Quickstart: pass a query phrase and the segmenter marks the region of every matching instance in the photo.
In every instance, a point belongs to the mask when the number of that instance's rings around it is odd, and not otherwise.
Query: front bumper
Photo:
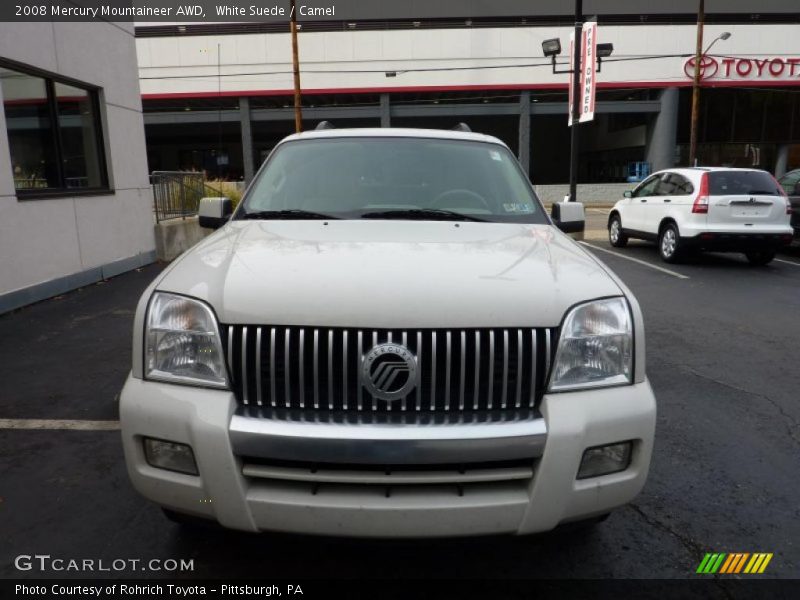
[[[397,426],[356,425],[345,423],[308,423],[299,428],[294,424],[243,416],[232,393],[128,378],[121,395],[120,410],[124,451],[131,481],[140,494],[167,508],[216,520],[225,527],[249,531],[272,530],[314,534],[389,537],[459,536],[498,533],[525,534],[550,530],[561,523],[603,514],[632,500],[642,488],[648,473],[655,427],[655,400],[648,382],[622,387],[545,395],[540,406],[541,418],[503,423]],[[338,462],[413,464],[464,462],[528,461],[531,477],[497,482],[489,477],[463,488],[446,485],[375,486],[358,484],[362,475],[352,472],[327,486],[310,485],[306,482],[251,476],[265,468],[247,463],[253,459],[324,460]],[[586,448],[628,440],[634,441],[631,465],[622,472],[577,481],[576,477],[582,454]],[[144,436],[187,444],[193,448],[200,475],[192,476],[154,468],[145,461],[142,440]]]

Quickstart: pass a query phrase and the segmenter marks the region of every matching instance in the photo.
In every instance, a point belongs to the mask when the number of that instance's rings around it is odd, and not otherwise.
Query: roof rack
[[[467,124],[463,122],[460,122],[451,129],[455,131],[466,132],[472,132],[472,130]]]
[[[324,130],[335,129],[334,125],[329,121],[328,120],[324,120],[317,124],[317,125],[314,130]]]

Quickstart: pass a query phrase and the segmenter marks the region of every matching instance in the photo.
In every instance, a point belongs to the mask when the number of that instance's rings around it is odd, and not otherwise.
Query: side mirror
[[[626,198],[632,198],[633,196],[633,192],[630,190],[625,190],[623,196]]]
[[[553,204],[551,214],[553,220],[556,226],[562,231],[566,233],[575,233],[580,234],[580,239],[585,229],[585,215],[584,204],[577,202],[559,202]]]
[[[212,229],[217,229],[225,225],[233,211],[232,203],[230,199],[223,197],[207,197],[200,200],[198,212],[199,222],[200,227]]]

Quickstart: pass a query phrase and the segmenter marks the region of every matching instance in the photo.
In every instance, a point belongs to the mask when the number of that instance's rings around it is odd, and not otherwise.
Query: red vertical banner
[[[586,122],[594,119],[596,88],[596,68],[597,22],[587,22],[583,25],[581,45],[581,61],[579,122]]]

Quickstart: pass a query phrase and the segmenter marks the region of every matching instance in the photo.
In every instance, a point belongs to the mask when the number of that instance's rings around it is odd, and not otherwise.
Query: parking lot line
[[[582,240],[580,243],[588,247],[631,261],[656,270],[680,279],[690,279],[690,277],[650,263],[639,259],[635,258],[588,243]]]
[[[39,430],[69,430],[92,431],[116,431],[120,429],[119,421],[103,420],[91,421],[93,420],[59,420],[37,419],[0,419],[0,429]]]
[[[795,266],[800,267],[800,263],[792,261],[780,259],[772,259],[776,262],[778,262],[786,264],[790,264]]]

